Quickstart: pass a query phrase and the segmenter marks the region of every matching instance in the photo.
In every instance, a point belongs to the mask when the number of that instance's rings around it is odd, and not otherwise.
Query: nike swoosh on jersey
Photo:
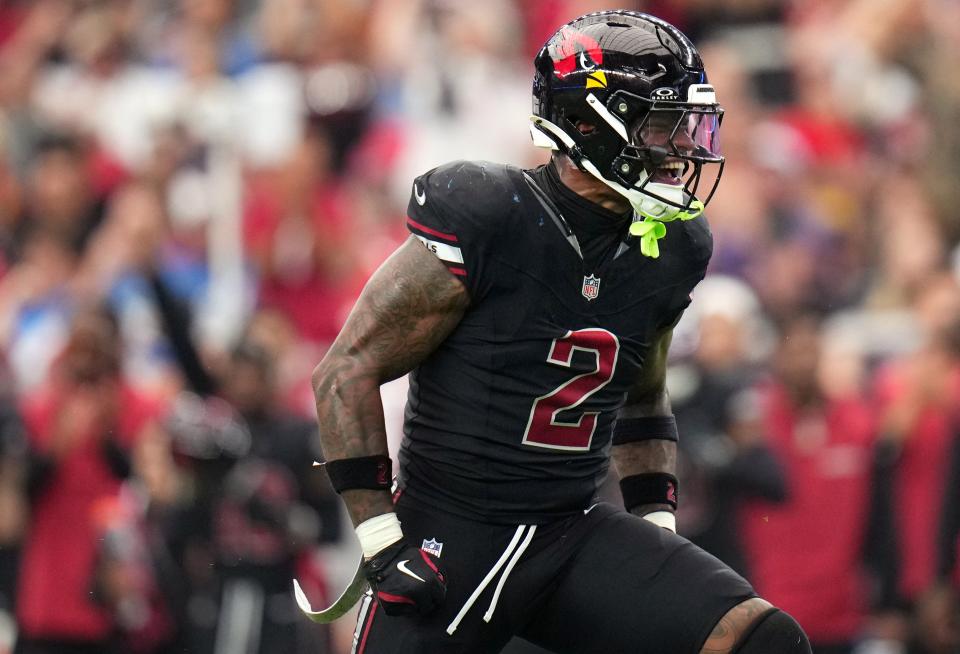
[[[426,583],[426,581],[415,573],[406,567],[406,565],[409,561],[409,559],[403,560],[397,563],[397,568],[400,572],[417,580],[423,583]]]
[[[414,185],[414,195],[417,202],[421,206],[425,205],[426,200],[426,196],[425,191],[421,191],[415,183]]]

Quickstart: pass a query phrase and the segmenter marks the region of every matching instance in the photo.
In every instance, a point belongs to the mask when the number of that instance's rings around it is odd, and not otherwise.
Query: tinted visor
[[[645,116],[630,128],[631,145],[640,148],[663,148],[670,155],[706,162],[718,162],[722,160],[720,145],[719,132],[722,110],[715,106],[685,105],[681,108],[676,105],[661,107],[654,104]]]

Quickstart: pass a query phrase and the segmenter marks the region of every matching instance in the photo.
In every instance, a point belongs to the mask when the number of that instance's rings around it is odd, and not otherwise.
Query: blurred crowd
[[[323,629],[298,616],[289,585],[296,575],[315,605],[327,602],[350,570],[328,554],[349,547],[337,498],[312,463],[320,457],[309,377],[369,274],[404,237],[403,218],[413,176],[450,159],[488,159],[532,167],[545,161],[527,136],[532,55],[559,24],[610,5],[593,0],[2,0],[0,14],[0,652],[243,653],[348,651],[352,627]],[[678,24],[699,44],[723,107],[724,179],[707,212],[716,238],[711,272],[676,331],[669,383],[683,439],[680,531],[746,574],[763,596],[797,616],[820,654],[951,654],[960,651],[958,548],[960,544],[960,207],[960,4],[954,0],[649,0],[620,3]],[[384,391],[390,433],[398,433],[403,382]]]

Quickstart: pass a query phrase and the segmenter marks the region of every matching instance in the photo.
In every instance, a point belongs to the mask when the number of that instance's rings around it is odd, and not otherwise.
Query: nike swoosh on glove
[[[442,601],[446,592],[446,581],[435,557],[401,539],[378,553],[363,564],[364,572],[376,598],[386,614],[391,616],[416,614],[425,615],[434,610]]]

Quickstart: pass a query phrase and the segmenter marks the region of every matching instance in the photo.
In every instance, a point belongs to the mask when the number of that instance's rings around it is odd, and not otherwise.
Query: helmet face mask
[[[719,128],[723,113],[708,82],[699,55],[683,34],[665,22],[648,15],[627,11],[608,11],[584,16],[563,27],[548,41],[535,60],[533,133],[535,144],[564,151],[579,166],[627,198],[640,216],[664,222],[678,218],[689,219],[699,215],[717,188],[724,162],[719,145]],[[717,173],[711,183],[704,183],[705,168]],[[585,122],[594,129],[581,129]],[[696,195],[703,190],[705,201]]]
[[[704,191],[703,206],[707,204],[715,192],[722,174],[724,159],[720,152],[719,129],[724,111],[718,105],[697,105],[681,102],[649,100],[634,96],[633,100],[647,106],[628,127],[629,141],[614,161],[612,172],[620,184],[628,189],[639,191],[682,212],[689,212],[700,191]],[[609,103],[615,107],[622,106],[622,98],[631,94],[621,91],[616,93]],[[703,184],[708,164],[716,164],[715,174],[709,183]],[[683,189],[678,199],[678,189]]]

